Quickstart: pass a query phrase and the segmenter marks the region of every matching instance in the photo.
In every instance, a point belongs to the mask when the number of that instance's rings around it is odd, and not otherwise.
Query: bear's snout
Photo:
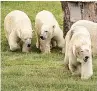
[[[39,37],[43,40],[44,40],[46,39],[42,36]]]
[[[84,61],[87,62],[89,58],[89,56],[85,56],[85,57]]]
[[[89,57],[90,56],[85,56],[85,59],[88,59]]]
[[[28,44],[27,47],[31,47],[31,44]]]
[[[41,39],[43,39],[43,36],[40,36]]]

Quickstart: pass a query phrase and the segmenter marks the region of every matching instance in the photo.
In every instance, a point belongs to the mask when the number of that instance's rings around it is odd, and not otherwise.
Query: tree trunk
[[[86,20],[90,20],[94,22],[97,22],[97,3],[95,2],[79,2],[69,1],[71,2],[67,1],[61,1],[61,4],[63,12],[63,21],[64,19],[63,23],[64,37],[65,37],[67,32],[68,32],[70,28],[73,23],[79,20],[84,20],[82,19]]]

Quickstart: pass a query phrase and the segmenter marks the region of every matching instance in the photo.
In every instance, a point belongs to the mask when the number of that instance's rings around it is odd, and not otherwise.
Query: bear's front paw
[[[93,74],[93,73],[89,74],[83,74],[81,77],[82,80],[85,80],[86,78],[86,80],[90,78]]]
[[[10,49],[11,51],[15,51],[20,49],[20,46],[16,44],[17,45],[12,46],[14,45],[10,45]]]

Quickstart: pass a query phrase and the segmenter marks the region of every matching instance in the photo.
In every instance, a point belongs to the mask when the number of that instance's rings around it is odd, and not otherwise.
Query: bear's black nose
[[[88,59],[89,57],[90,56],[85,56],[85,59]]]
[[[85,56],[84,62],[87,62],[89,57],[90,56]]]
[[[43,39],[43,36],[40,36],[41,39]]]
[[[27,47],[30,47],[31,45],[32,44],[28,44]]]

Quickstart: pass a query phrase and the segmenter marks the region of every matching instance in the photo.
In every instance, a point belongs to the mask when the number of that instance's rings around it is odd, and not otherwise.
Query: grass
[[[62,29],[62,22],[63,24],[62,15],[62,11],[60,2],[1,2],[2,7],[1,10],[1,38],[2,36],[1,43],[1,50],[2,68],[1,70],[2,74],[1,76],[2,80],[1,91],[96,91],[97,89],[97,57],[93,58],[94,76],[93,74],[92,78],[86,81],[81,80],[80,77],[77,77],[71,76],[70,72],[65,69],[64,66],[64,61],[63,63],[64,56],[65,55],[61,54],[59,49],[53,49],[51,54],[41,54],[37,48],[36,50],[35,43],[36,42],[35,35],[32,41],[32,52],[28,54],[24,53],[20,52],[22,51],[15,52],[11,52],[9,49],[9,47],[7,41],[5,37],[4,28],[3,21],[4,23],[4,18],[10,11],[18,9],[24,11],[30,18],[32,22],[33,28],[34,28],[35,17],[38,12],[44,9],[47,10],[51,11],[55,16],[59,23]]]

